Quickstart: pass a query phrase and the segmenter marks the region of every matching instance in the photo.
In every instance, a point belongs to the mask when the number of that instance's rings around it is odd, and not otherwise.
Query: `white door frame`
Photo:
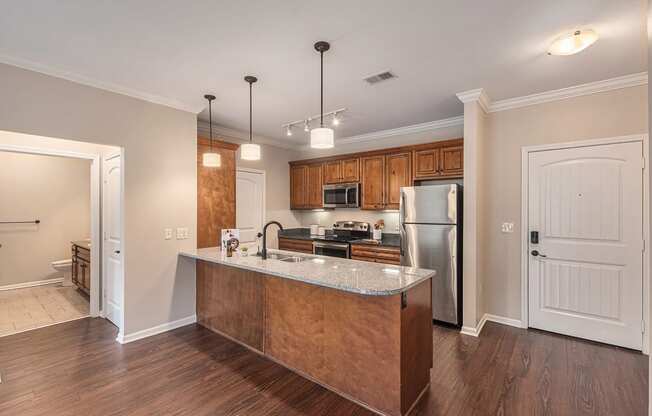
[[[262,174],[263,181],[262,198],[262,211],[261,216],[262,214],[261,222],[264,227],[266,220],[266,171],[258,169],[242,167],[236,167],[236,177],[238,172],[245,172],[257,174]],[[237,195],[237,188],[236,193]],[[236,220],[237,223],[237,217]]]
[[[641,142],[644,160],[643,187],[643,228],[642,232],[644,241],[642,294],[643,304],[643,315],[641,319],[644,324],[643,343],[642,353],[649,354],[650,347],[649,342],[650,323],[648,319],[649,313],[649,276],[650,254],[648,239],[649,221],[649,170],[645,158],[648,153],[649,139],[647,134],[635,135],[560,143],[545,145],[526,146],[522,147],[521,176],[521,292],[521,324],[523,328],[529,328],[529,277],[528,273],[529,257],[529,228],[528,217],[529,209],[528,202],[529,190],[528,186],[529,176],[529,153],[541,151],[595,146],[596,145],[618,144],[632,142]]]

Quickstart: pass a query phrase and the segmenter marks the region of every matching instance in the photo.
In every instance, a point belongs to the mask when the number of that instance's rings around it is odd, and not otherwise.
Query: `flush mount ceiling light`
[[[257,82],[257,77],[248,75],[244,79],[249,85],[250,116],[249,119],[249,143],[243,144],[241,147],[241,160],[260,160],[261,156],[261,152],[260,145],[256,144],[253,144],[252,135],[252,84]]]
[[[323,58],[324,52],[330,50],[330,44],[324,41],[320,41],[314,44],[314,49],[320,53],[321,65],[320,78],[321,84],[321,91],[320,95],[321,99],[320,106],[320,127],[311,130],[310,134],[311,138],[310,142],[311,144],[311,148],[322,149],[334,148],[334,133],[332,129],[324,127],[323,118]]]
[[[577,30],[572,33],[566,34],[559,37],[552,43],[548,50],[548,55],[565,56],[572,55],[580,52],[595,43],[598,39],[598,34],[593,30],[587,29],[585,30]]]
[[[212,102],[216,97],[213,95],[207,94],[203,97],[208,100],[209,106],[209,129],[210,133],[209,138],[209,152],[203,153],[202,160],[202,166],[207,167],[216,168],[221,166],[221,155],[213,151],[212,124]]]

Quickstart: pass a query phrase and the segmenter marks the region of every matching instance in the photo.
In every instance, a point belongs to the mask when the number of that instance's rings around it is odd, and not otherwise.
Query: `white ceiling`
[[[317,40],[328,40],[333,46],[325,57],[325,110],[348,107],[345,122],[336,131],[336,137],[345,137],[461,115],[463,108],[454,93],[481,87],[495,100],[551,90],[647,70],[644,0],[535,0],[454,1],[412,0],[408,2],[386,0],[338,1],[285,0],[281,2],[261,1],[192,1],[153,0],[92,2],[85,0],[0,0],[0,61],[31,67],[183,108],[199,111],[206,105],[202,95],[210,91],[218,97],[213,106],[215,123],[239,130],[248,130],[248,87],[242,76],[252,73],[261,79],[254,87],[254,130],[257,135],[305,143],[308,137],[299,128],[291,138],[285,137],[281,124],[319,113],[319,56],[311,46]],[[577,28],[594,27],[602,39],[581,54],[569,57],[550,57],[545,52],[551,40],[561,33]],[[367,85],[361,78],[390,68],[399,78],[372,86]],[[199,117],[208,119],[206,110]]]

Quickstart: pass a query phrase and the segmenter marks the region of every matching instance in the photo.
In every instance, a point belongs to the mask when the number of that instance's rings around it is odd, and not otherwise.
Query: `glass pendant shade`
[[[318,128],[312,129],[310,134],[311,138],[311,148],[320,149],[328,149],[334,147],[334,131],[329,128],[322,127]]]
[[[205,167],[221,167],[221,155],[217,153],[208,152],[210,153],[203,153],[202,161],[202,165]]]
[[[261,159],[261,150],[260,145],[251,143],[246,143],[240,146],[240,155],[242,160],[246,160],[255,161]]]

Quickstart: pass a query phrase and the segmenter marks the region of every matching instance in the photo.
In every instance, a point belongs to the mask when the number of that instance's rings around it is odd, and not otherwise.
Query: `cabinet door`
[[[299,165],[297,166],[291,166],[290,171],[291,203],[291,209],[302,209],[307,207],[307,165]]]
[[[441,148],[440,153],[441,159],[439,163],[440,167],[439,171],[442,176],[463,176],[463,146],[458,145],[456,146],[450,146]]]
[[[357,158],[347,159],[341,161],[341,178],[342,182],[359,182],[360,178],[360,170],[359,165],[361,160]]]
[[[333,184],[340,183],[342,178],[341,165],[342,167],[341,161],[337,160],[337,161],[326,162],[324,165],[324,184]]]
[[[366,157],[361,159],[362,169],[362,200],[361,209],[384,209],[385,173],[385,155]]]
[[[307,173],[307,206],[310,208],[323,208],[323,192],[322,188],[323,182],[323,165],[319,164],[320,165],[309,165]]]
[[[390,154],[386,156],[386,189],[385,208],[390,209],[398,209],[400,206],[400,188],[403,187],[412,186],[411,169],[411,154],[407,152],[402,153]]]
[[[440,151],[437,147],[432,149],[418,150],[414,150],[414,178],[417,179],[434,177],[439,175],[439,163]]]

